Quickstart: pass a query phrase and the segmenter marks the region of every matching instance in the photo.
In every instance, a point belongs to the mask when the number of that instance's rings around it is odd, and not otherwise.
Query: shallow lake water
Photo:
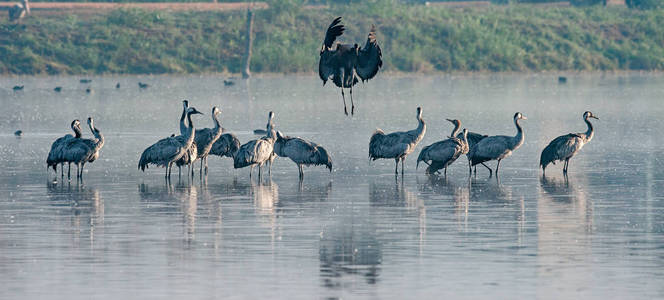
[[[91,84],[81,84],[78,77],[0,77],[0,102],[4,116],[0,122],[0,293],[0,298],[38,299],[265,298],[303,299],[322,298],[410,299],[414,298],[639,299],[664,297],[664,124],[661,120],[664,110],[663,74],[570,75],[564,85],[553,75],[380,76],[354,90],[356,116],[345,117],[339,91],[312,76],[260,77],[225,87],[220,76],[92,77]],[[305,179],[299,184],[296,166],[289,159],[277,158],[270,177],[249,179],[249,168],[234,170],[230,158],[210,157],[207,181],[178,179],[176,169],[170,183],[164,182],[163,169],[151,168],[144,173],[136,168],[141,151],[159,139],[178,132],[182,98],[206,114],[194,117],[195,127],[213,127],[209,112],[214,104],[222,107],[221,124],[243,142],[253,139],[252,129],[264,128],[268,111],[276,112],[275,126],[286,134],[304,137],[325,146],[335,162],[332,173],[321,167],[305,168]],[[414,167],[420,148],[448,136],[453,127],[444,118],[459,118],[467,129],[481,133],[515,135],[512,117],[517,110],[524,114],[525,144],[501,163],[501,176],[489,178],[485,168],[469,179],[465,156],[451,166],[446,177],[428,176]],[[53,140],[70,132],[69,122],[91,116],[107,139],[99,160],[85,167],[84,182],[62,180],[51,171],[46,173],[45,159]],[[415,108],[421,105],[428,130],[422,142],[406,161],[406,174],[394,177],[394,160],[367,161],[368,139],[377,126],[388,132],[416,128]],[[580,115],[588,109],[597,115],[595,138],[571,161],[568,179],[562,176],[561,164],[550,166],[545,179],[538,168],[539,152],[552,139],[561,134],[586,131]],[[137,81],[150,83],[150,88],[140,90]],[[25,132],[19,139],[12,134],[18,128]],[[25,84],[24,90],[15,92],[10,87]],[[53,91],[55,85],[64,87],[60,94]],[[91,134],[83,123],[85,138]]]

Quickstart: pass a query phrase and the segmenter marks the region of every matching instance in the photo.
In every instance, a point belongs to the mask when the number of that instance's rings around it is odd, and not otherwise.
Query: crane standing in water
[[[261,170],[264,164],[270,161],[270,160],[274,154],[274,144],[276,140],[276,133],[270,124],[268,128],[269,130],[267,136],[247,142],[241,146],[234,157],[234,169],[242,168],[247,166],[251,166],[250,174],[250,178],[252,177],[253,169],[256,164],[259,168],[259,179],[262,175]],[[274,114],[270,111],[269,116],[269,121],[273,118]]]
[[[51,148],[48,154],[47,159],[47,170],[52,166],[55,172],[57,177],[57,165],[60,164],[61,166],[61,177],[65,177],[63,171],[65,162],[63,153],[67,144],[68,144],[70,140],[75,138],[80,140],[82,133],[80,126],[80,121],[77,119],[72,121],[71,128],[74,132],[75,136],[68,134],[64,136],[57,139],[52,143]],[[68,176],[70,179],[70,172],[68,169]]]
[[[412,130],[403,132],[394,132],[386,135],[381,129],[377,129],[371,137],[369,145],[369,159],[375,160],[381,158],[394,158],[396,163],[395,168],[395,174],[398,174],[398,167],[399,161],[401,161],[402,167],[402,176],[404,172],[404,163],[407,156],[412,153],[417,145],[422,139],[426,131],[426,125],[422,118],[422,107],[417,107],[417,115],[418,127]]]
[[[94,122],[92,118],[88,118],[87,124],[94,135],[96,139],[70,139],[63,152],[63,157],[65,161],[76,164],[77,168],[77,178],[83,179],[82,177],[84,166],[87,162],[94,162],[99,156],[99,151],[103,146],[105,141],[104,137],[99,130],[94,126]]]
[[[490,136],[483,139],[472,148],[470,150],[468,154],[468,158],[470,162],[469,169],[469,173],[472,174],[472,166],[491,160],[497,160],[496,175],[497,177],[501,160],[508,157],[523,144],[524,139],[523,130],[518,121],[528,119],[519,112],[516,112],[513,118],[517,131],[516,136],[506,136],[502,135],[496,136]],[[489,168],[491,177],[491,169]]]
[[[139,160],[138,168],[143,171],[151,164],[164,167],[166,168],[165,178],[168,179],[170,176],[170,171],[172,164],[186,154],[187,150],[191,146],[194,141],[195,130],[194,125],[191,119],[191,114],[203,114],[193,107],[187,107],[187,120],[189,125],[182,140],[177,137],[168,137],[160,140],[144,150]]]
[[[570,159],[578,153],[586,143],[590,142],[594,135],[594,129],[592,124],[590,123],[589,118],[600,119],[588,110],[583,115],[583,119],[587,126],[587,131],[584,133],[572,133],[560,136],[551,141],[542,151],[540,159],[540,165],[542,169],[545,176],[545,170],[548,164],[551,163],[555,164],[556,161],[564,161],[563,174],[567,174]]]
[[[372,26],[364,47],[360,49],[358,45],[345,44],[337,43],[335,48],[334,44],[335,39],[343,34],[345,27],[341,23],[341,17],[336,17],[328,28],[320,51],[319,70],[319,76],[324,85],[331,76],[336,86],[341,88],[343,103],[344,101],[344,113],[348,115],[343,88],[350,88],[351,108],[351,114],[354,114],[354,105],[352,95],[352,87],[359,81],[355,75],[356,73],[363,82],[373,78],[382,66],[382,52],[376,40],[375,26]]]
[[[444,175],[446,176],[447,167],[455,161],[463,154],[467,154],[469,150],[467,136],[468,130],[464,129],[459,140],[456,136],[460,129],[461,124],[460,120],[456,120],[446,119],[455,125],[455,126],[450,137],[444,140],[432,144],[422,149],[417,160],[417,165],[418,167],[421,160],[430,166],[426,169],[427,174],[432,174],[444,168]]]
[[[283,136],[280,131],[276,131],[277,139],[274,145],[274,153],[281,157],[288,157],[298,166],[299,174],[299,179],[302,180],[304,175],[302,166],[317,165],[325,165],[332,172],[332,161],[326,150],[321,146],[315,143],[296,137]]]

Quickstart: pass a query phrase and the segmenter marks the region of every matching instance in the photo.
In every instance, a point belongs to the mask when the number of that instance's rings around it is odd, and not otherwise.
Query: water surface
[[[359,298],[382,299],[425,298],[603,298],[638,299],[664,297],[664,172],[662,166],[664,76],[658,74],[570,75],[567,84],[558,85],[556,75],[394,76],[383,75],[355,89],[356,116],[345,118],[339,91],[312,77],[264,77],[226,87],[219,76],[94,77],[91,84],[81,84],[78,77],[34,77],[0,78],[0,100],[5,117],[0,122],[0,268],[0,298],[42,299],[139,298]],[[210,111],[213,104],[222,107],[222,125],[245,142],[253,138],[252,129],[264,127],[268,111],[275,111],[277,128],[285,133],[310,139],[326,147],[334,162],[333,173],[321,167],[305,169],[305,180],[299,184],[296,165],[286,159],[277,159],[270,178],[249,180],[248,169],[233,170],[230,159],[209,158],[210,172],[206,182],[182,180],[163,181],[163,169],[136,170],[141,150],[161,138],[177,132],[182,98],[207,114],[194,117],[195,126],[211,127]],[[447,177],[428,177],[414,166],[420,148],[448,136],[452,128],[445,118],[459,118],[469,130],[489,134],[516,134],[511,116],[517,111],[524,113],[525,144],[502,163],[498,180],[480,166],[477,177],[468,178],[466,161],[461,159],[450,167]],[[86,167],[85,182],[55,180],[54,172],[46,173],[44,160],[53,140],[69,132],[69,123],[76,118],[84,120],[91,115],[107,139],[99,160]],[[422,105],[428,129],[421,146],[406,160],[406,175],[394,178],[394,160],[367,161],[368,139],[377,126],[388,132],[416,128],[415,108]],[[564,133],[586,131],[580,115],[587,109],[599,116],[595,137],[570,164],[569,178],[562,177],[561,165],[551,166],[545,179],[537,168],[540,151],[550,140]],[[152,84],[148,89],[138,90],[137,80]],[[15,84],[25,84],[23,92],[11,91]],[[16,139],[12,132],[22,128],[24,136]],[[60,94],[51,90],[56,86],[64,86]]]

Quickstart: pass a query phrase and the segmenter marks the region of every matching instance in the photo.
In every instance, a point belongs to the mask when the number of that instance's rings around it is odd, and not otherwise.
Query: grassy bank
[[[325,9],[298,9],[280,7],[256,12],[255,37],[252,72],[314,72],[317,68],[318,51],[327,25],[335,15],[343,15],[348,29],[343,40],[362,43],[372,22],[378,27],[378,38],[384,53],[385,70],[406,72],[467,71],[624,70],[664,70],[664,10],[633,10],[621,8],[541,8],[524,5],[456,9],[441,7],[378,5],[366,5],[352,7],[335,6]],[[0,23],[0,74],[182,73],[213,72],[241,72],[245,19],[245,12],[161,12],[134,10],[119,10],[104,14],[85,16],[40,15],[27,18],[20,24],[11,24],[3,17]]]

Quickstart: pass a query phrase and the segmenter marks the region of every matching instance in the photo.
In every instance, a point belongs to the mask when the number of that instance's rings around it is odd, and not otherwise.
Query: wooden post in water
[[[253,20],[254,18],[251,6],[247,11],[247,21],[246,30],[247,34],[245,52],[245,61],[244,68],[242,74],[244,79],[251,77],[250,66],[252,52],[253,36]]]

